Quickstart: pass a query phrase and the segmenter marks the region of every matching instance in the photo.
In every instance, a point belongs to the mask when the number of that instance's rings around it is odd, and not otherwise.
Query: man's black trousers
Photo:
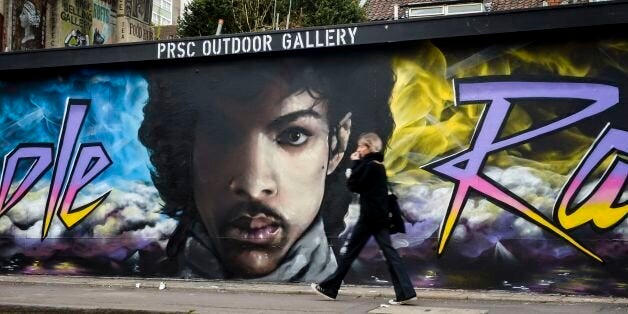
[[[386,260],[394,288],[397,300],[406,300],[415,296],[416,293],[409,278],[399,255],[392,245],[389,232],[387,228],[372,228],[366,224],[359,221],[356,225],[353,231],[348,244],[345,255],[342,256],[336,272],[318,285],[331,293],[335,297],[342,283],[354,260],[358,257],[360,253],[372,234],[383,253]]]

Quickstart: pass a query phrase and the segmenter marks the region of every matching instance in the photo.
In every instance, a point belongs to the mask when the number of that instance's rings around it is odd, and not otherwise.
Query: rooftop
[[[562,5],[586,3],[591,2],[588,0],[475,0],[462,1],[458,0],[367,0],[364,6],[368,20],[372,21],[385,20],[394,20],[394,9],[395,5],[399,5],[399,18],[407,18],[407,8],[414,6],[421,7],[433,5],[469,3],[476,3],[483,2],[487,11],[501,11],[522,9],[558,5]]]

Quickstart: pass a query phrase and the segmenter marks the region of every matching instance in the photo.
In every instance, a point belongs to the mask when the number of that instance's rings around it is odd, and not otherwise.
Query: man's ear
[[[334,134],[329,134],[332,136],[331,143],[331,155],[328,163],[327,174],[328,175],[334,172],[337,167],[340,163],[346,151],[350,135],[351,127],[351,111],[342,118],[335,130]]]

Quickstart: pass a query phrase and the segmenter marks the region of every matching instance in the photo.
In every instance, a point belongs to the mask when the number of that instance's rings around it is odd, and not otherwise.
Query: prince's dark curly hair
[[[179,63],[157,68],[150,75],[149,100],[144,109],[144,119],[139,130],[139,139],[148,150],[153,168],[151,172],[152,179],[164,202],[163,213],[180,221],[169,242],[167,250],[169,256],[175,256],[186,236],[191,222],[198,219],[192,184],[192,151],[197,118],[203,114],[220,114],[220,107],[226,104],[219,99],[249,100],[255,98],[269,82],[280,81],[288,87],[285,96],[301,91],[308,91],[327,104],[330,135],[336,132],[340,121],[348,112],[352,113],[351,134],[345,155],[335,172],[329,175],[326,180],[325,193],[319,213],[323,218],[328,238],[336,251],[339,247],[337,236],[344,228],[342,221],[352,197],[345,185],[344,169],[348,167],[350,153],[355,149],[357,136],[366,131],[378,133],[385,145],[394,127],[388,104],[393,81],[390,59],[366,53],[351,53],[332,56],[308,55],[281,57],[251,57],[244,59],[224,60],[220,63],[203,60],[184,64]],[[329,156],[333,154],[331,142]],[[250,114],[255,115],[254,107]]]

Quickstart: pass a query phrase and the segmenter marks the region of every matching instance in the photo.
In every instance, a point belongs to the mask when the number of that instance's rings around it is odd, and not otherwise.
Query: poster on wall
[[[90,0],[62,0],[62,10],[60,11],[61,21],[59,29],[63,39],[63,46],[66,47],[89,46],[91,41],[90,36],[94,11],[94,2]]]
[[[153,30],[150,25],[152,12],[152,0],[125,0],[118,2],[117,13],[117,38],[118,42],[133,42],[154,40],[155,38]]]
[[[44,48],[45,41],[46,9],[46,0],[18,0],[13,2],[13,15],[12,19],[13,23],[12,44],[12,51],[39,49]]]
[[[152,9],[152,0],[124,0],[125,6],[123,14],[127,16],[131,17],[139,21],[149,24],[151,23]]]
[[[360,133],[374,132],[384,139],[384,165],[405,217],[407,233],[392,236],[415,288],[483,289],[626,296],[628,277],[628,184],[627,143],[628,37],[598,38],[548,37],[529,40],[483,38],[418,41],[395,47],[360,49],[341,54],[319,52],[252,58],[234,58],[225,63],[201,58],[176,63],[156,62],[141,68],[108,69],[96,67],[44,75],[34,80],[0,81],[0,103],[0,123],[6,129],[0,136],[0,155],[4,156],[0,190],[0,268],[4,273],[137,276],[299,282],[320,281],[334,271],[361,213],[355,197],[346,187],[346,173]],[[368,242],[345,281],[354,284],[391,285],[386,263],[375,242]]]
[[[95,12],[96,1],[87,0],[63,0],[50,5],[51,15],[51,22],[49,26],[49,47],[73,47],[88,46],[93,43],[95,33],[100,33],[101,30],[107,30],[112,26],[103,22],[99,21],[98,25],[102,29],[92,31],[92,23],[100,18],[107,19],[104,15],[108,13],[101,7]],[[106,40],[99,36],[97,41]],[[103,3],[102,1],[97,3]]]
[[[117,21],[118,42],[128,42],[145,41],[154,40],[154,34],[153,29],[150,25],[127,16],[118,16]]]
[[[112,0],[93,0],[93,15],[91,36],[92,44],[95,45],[109,44],[114,43],[114,38],[116,26],[116,11],[115,13],[116,3]]]

